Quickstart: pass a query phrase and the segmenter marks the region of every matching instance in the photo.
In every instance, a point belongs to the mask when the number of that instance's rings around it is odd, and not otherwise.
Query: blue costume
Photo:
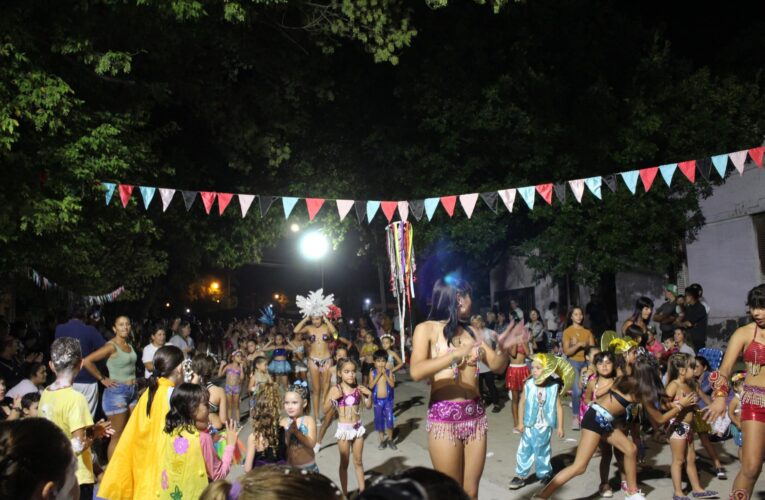
[[[372,388],[372,392],[374,407],[374,418],[375,430],[379,432],[385,432],[385,430],[394,428],[394,417],[393,413],[394,399],[394,391],[386,379],[385,380],[387,395],[385,398],[378,398],[377,393],[377,384]],[[372,379],[377,378],[377,373],[376,369],[372,369],[371,373]],[[390,370],[386,370],[386,374],[390,375]]]
[[[545,384],[541,386],[536,385],[534,379],[530,377],[524,384],[524,392],[525,400],[523,422],[524,428],[516,459],[516,476],[524,479],[529,476],[532,465],[535,465],[537,478],[546,478],[552,476],[551,456],[551,440],[553,429],[557,428],[557,404],[560,385],[556,383],[547,383],[552,381],[548,378]]]

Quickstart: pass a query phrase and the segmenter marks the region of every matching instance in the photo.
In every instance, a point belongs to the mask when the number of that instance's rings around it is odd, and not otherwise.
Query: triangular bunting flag
[[[259,200],[259,204],[261,215],[264,218],[276,198],[272,196],[258,195]]]
[[[381,206],[382,210],[387,219],[388,223],[390,223],[395,213],[397,206],[397,201],[382,201]]]
[[[368,225],[373,219],[379,209],[380,205],[380,201],[372,200],[368,200],[366,205],[367,221]]]
[[[448,196],[444,196],[440,198],[441,202],[450,218],[453,216],[455,205],[456,205],[457,197],[456,195],[452,195]]]
[[[671,187],[672,178],[677,167],[677,163],[670,164],[666,164],[659,167],[660,172],[664,180],[668,187]]]
[[[514,201],[516,196],[516,188],[511,188],[497,191],[498,196],[502,200],[506,207],[508,211],[512,213],[514,205]]]
[[[112,198],[116,188],[116,183],[102,182],[102,185],[105,189],[105,199],[106,205],[110,205],[109,204]]]
[[[536,186],[536,190],[540,195],[547,203],[548,205],[552,205],[552,199],[553,187],[552,183],[547,183],[545,184],[541,184]]]
[[[526,203],[530,210],[533,210],[535,199],[535,189],[532,185],[527,187],[517,188],[518,191],[523,199]]]
[[[356,201],[355,200],[354,205],[358,221],[360,225],[364,220],[366,213],[365,214],[366,208],[366,202],[362,201]]]
[[[159,188],[160,196],[162,201],[163,211],[164,213],[169,206],[169,205],[173,198],[176,191],[175,189],[165,188]]]
[[[290,216],[291,212],[294,208],[299,199],[295,197],[282,197],[283,206],[285,218],[286,220]]]
[[[639,174],[645,190],[645,193],[649,191],[658,173],[659,167],[647,167],[649,168],[640,169]]]
[[[409,207],[416,220],[420,221],[423,215],[424,211],[424,200],[421,199],[417,200],[409,200]]]
[[[353,206],[354,203],[353,200],[336,200],[338,211],[339,217],[342,222]]]
[[[710,176],[712,166],[711,159],[709,158],[704,158],[696,161],[696,165],[703,178],[708,181]]]
[[[254,201],[255,195],[247,194],[239,194],[238,197],[242,215],[242,218],[246,217],[248,211],[253,201]]]
[[[569,185],[574,195],[577,202],[581,203],[582,198],[584,191],[584,179],[577,179],[575,180],[570,180]]]
[[[398,204],[398,207],[399,217],[401,221],[407,221],[409,212],[409,205],[407,201],[398,201],[397,206]]]
[[[185,206],[186,210],[189,211],[195,200],[197,193],[196,191],[181,191]]]
[[[216,192],[199,192],[200,196],[202,199],[205,210],[208,215],[209,215],[212,206],[215,200],[216,196]]]
[[[765,152],[765,147],[761,146],[760,147],[749,149],[749,155],[754,162],[759,168],[763,169],[763,156]]]
[[[471,218],[478,198],[478,193],[472,193],[470,194],[464,194],[459,196],[460,203],[469,220]]]
[[[124,208],[126,207],[132,193],[133,187],[132,185],[120,184],[118,189],[119,189],[120,198]]]
[[[154,195],[155,195],[156,189],[155,187],[144,186],[140,186],[139,189],[143,199],[145,209],[149,210],[148,209],[149,205],[152,200]]]
[[[583,180],[585,184],[593,195],[598,199],[602,199],[602,176],[594,176]]]
[[[566,192],[565,183],[561,182],[554,184],[554,191],[556,196],[563,205],[566,201]]]
[[[745,149],[744,151],[740,151],[729,154],[729,157],[740,175],[743,175],[744,167],[745,159],[746,161],[747,152]]]
[[[696,160],[687,161],[678,163],[678,167],[688,179],[691,183],[695,183],[696,164]]]
[[[233,197],[233,193],[217,193],[218,205],[219,211],[219,215],[223,215],[224,212]]]
[[[314,218],[319,211],[323,205],[326,199],[312,198],[307,198],[305,199],[308,211],[309,217],[309,221],[314,219]]]
[[[613,174],[603,177],[603,180],[611,191],[615,193],[617,189],[617,178],[616,174]]]
[[[489,208],[496,214],[497,212],[497,206],[498,194],[496,191],[486,192],[479,194]]]
[[[728,154],[722,154],[711,157],[711,161],[720,177],[724,179],[726,175],[727,166],[728,160]]]
[[[427,217],[429,221],[431,220],[439,203],[439,198],[429,198],[424,200],[424,204]]]
[[[636,193],[636,189],[637,181],[640,173],[636,170],[631,170],[633,171],[621,172],[620,174],[623,180],[632,194],[634,195]]]

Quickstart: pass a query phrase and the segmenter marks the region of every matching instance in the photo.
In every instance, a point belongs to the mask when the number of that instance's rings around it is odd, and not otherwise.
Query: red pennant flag
[[[131,196],[134,186],[130,185],[120,184],[119,187],[120,198],[124,208],[126,208],[128,202]]]
[[[202,199],[205,210],[208,215],[209,215],[212,206],[215,200],[216,196],[216,192],[199,192],[200,196]]]
[[[398,202],[394,201],[381,201],[381,207],[389,223],[390,223],[394,215],[398,205]]]
[[[309,220],[312,220],[319,211],[326,199],[310,198],[305,198],[309,215]]]
[[[690,182],[695,183],[696,164],[696,160],[687,161],[678,163],[678,167],[683,173],[690,181]]]
[[[553,183],[548,183],[546,184],[535,185],[536,190],[542,198],[546,201],[549,206],[552,202],[553,188]]]
[[[639,170],[639,174],[645,189],[645,193],[649,191],[655,178],[657,175],[659,168],[658,166],[656,167],[652,167],[641,169]]]
[[[761,147],[749,149],[749,155],[754,162],[756,163],[759,168],[763,169],[763,155],[765,152],[765,147],[761,146]]]
[[[453,215],[456,204],[457,198],[455,194],[450,196],[444,196],[440,198],[440,200],[445,210],[451,218]]]
[[[219,215],[222,215],[233,197],[233,194],[229,193],[217,193],[219,211]]]

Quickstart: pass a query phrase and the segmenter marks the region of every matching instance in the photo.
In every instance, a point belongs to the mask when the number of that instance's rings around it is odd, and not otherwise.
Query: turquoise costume
[[[529,476],[532,465],[536,467],[536,474],[538,478],[548,478],[552,476],[551,453],[551,439],[553,430],[557,427],[557,408],[558,394],[562,385],[554,382],[555,377],[547,378],[541,386],[535,384],[534,378],[529,377],[524,384],[524,392],[525,400],[523,424],[524,428],[516,459],[516,476],[524,479]]]

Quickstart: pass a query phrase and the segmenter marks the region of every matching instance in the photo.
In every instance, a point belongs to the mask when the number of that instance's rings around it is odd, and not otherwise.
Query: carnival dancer
[[[519,404],[519,424],[516,429],[522,434],[520,444],[517,451],[515,476],[510,483],[510,489],[518,489],[523,487],[533,464],[537,476],[542,483],[546,483],[552,478],[551,449],[552,432],[554,428],[559,439],[564,437],[563,412],[560,396],[565,394],[575,379],[575,372],[569,363],[548,353],[539,353],[532,356],[531,376],[526,380]]]
[[[286,464],[285,430],[280,424],[280,415],[282,404],[282,399],[277,385],[271,381],[261,385],[255,397],[256,401],[251,412],[251,418],[252,434],[248,437],[246,458],[244,464],[244,471],[248,472],[256,467],[274,464]]]
[[[393,348],[396,340],[392,334],[386,333],[380,339],[382,348],[387,354],[386,367],[391,370],[391,373],[394,374],[404,366],[404,362],[399,355]]]
[[[340,383],[330,389],[324,406],[325,414],[329,412],[331,405],[337,410],[338,418],[336,436],[340,456],[339,477],[344,495],[348,495],[348,468],[351,451],[353,452],[354,466],[359,491],[364,491],[365,483],[363,464],[363,450],[365,429],[361,421],[362,404],[366,409],[372,409],[372,395],[368,388],[357,383],[357,374],[358,368],[354,360],[347,358],[338,360],[337,368],[340,379]]]
[[[218,375],[221,376],[225,374],[225,391],[228,413],[224,418],[229,419],[239,420],[240,412],[240,392],[244,369],[244,356],[243,352],[239,350],[235,350],[230,357],[230,362],[220,368]]]
[[[219,431],[223,430],[227,415],[228,417],[226,395],[224,389],[212,383],[213,374],[216,373],[218,364],[215,358],[211,354],[198,353],[192,359],[190,367],[192,374],[191,382],[204,386],[208,391],[208,401],[209,413],[208,418],[212,427]]]
[[[706,421],[712,423],[726,411],[726,399],[730,391],[729,380],[734,364],[742,353],[747,370],[741,398],[741,430],[746,438],[743,442],[741,467],[732,485],[731,498],[737,500],[750,500],[755,483],[760,474],[765,453],[765,370],[761,369],[765,361],[765,283],[750,290],[747,297],[747,304],[753,321],[737,329],[730,338],[720,369],[711,373],[709,379],[714,391],[712,395],[713,401],[707,408]]]
[[[284,396],[284,407],[287,417],[281,419],[280,425],[284,430],[284,437],[287,448],[287,461],[289,465],[311,472],[320,472],[315,460],[315,455],[313,448],[316,442],[317,428],[313,417],[304,413],[310,410],[307,382],[297,381],[290,385]]]
[[[324,418],[321,423],[317,441],[314,447],[314,452],[319,453],[323,439],[335,416],[336,412],[334,406],[329,408],[329,412],[325,414]],[[330,370],[330,382],[332,386],[338,385],[337,366],[337,362],[341,359],[349,357],[349,350],[344,346],[340,346],[335,350],[334,357],[334,363]]]
[[[471,310],[471,289],[468,283],[452,276],[436,281],[432,294],[432,308],[429,315],[429,320],[418,325],[414,333],[410,372],[414,381],[430,379],[430,398],[427,422],[429,452],[433,467],[455,479],[472,498],[477,498],[486,455],[487,419],[478,388],[478,359],[482,360],[496,373],[503,373],[509,361],[506,352],[510,343],[523,341],[512,337],[507,332],[499,338],[497,351],[491,350],[475,335],[467,324]]]
[[[513,433],[519,433],[519,428],[522,422],[519,415],[520,401],[524,389],[524,385],[530,374],[529,368],[526,362],[526,358],[529,353],[525,343],[519,343],[512,346],[509,351],[510,361],[505,374],[505,385],[511,400],[511,410],[513,421]],[[515,332],[512,334],[517,335],[518,331],[524,328],[523,322],[512,322],[505,327],[505,329]]]
[[[585,415],[590,405],[598,399],[607,394],[613,385],[615,377],[614,356],[610,351],[604,351],[597,354],[594,359],[594,363],[596,368],[596,376],[588,383],[582,398],[586,403]],[[613,497],[613,491],[609,484],[609,476],[611,460],[613,456],[613,447],[604,440],[600,440],[600,447],[601,457],[599,469],[600,479],[599,493],[601,497],[608,498]]]
[[[374,353],[374,367],[370,372],[368,380],[368,386],[372,392],[374,411],[374,421],[375,429],[379,435],[379,442],[378,449],[384,450],[386,446],[393,450],[398,449],[393,441],[394,419],[393,413],[395,378],[393,371],[387,367],[388,359],[388,354],[384,349],[380,349]]]
[[[327,317],[329,307],[334,301],[334,295],[323,296],[323,289],[311,292],[305,297],[298,295],[295,302],[304,318],[294,328],[295,336],[303,336],[309,341],[309,346],[307,363],[309,368],[309,380],[311,389],[314,393],[313,401],[314,415],[319,421],[321,406],[326,397],[329,386],[329,369],[331,365],[331,354],[329,348],[329,342],[331,338],[337,335],[337,331]]]
[[[270,342],[262,349],[267,352],[271,352],[272,356],[271,360],[268,366],[269,371],[281,387],[286,390],[289,382],[289,375],[292,371],[292,367],[290,363],[287,359],[288,352],[294,349],[285,339],[284,334],[277,333],[274,338],[273,342]]]

